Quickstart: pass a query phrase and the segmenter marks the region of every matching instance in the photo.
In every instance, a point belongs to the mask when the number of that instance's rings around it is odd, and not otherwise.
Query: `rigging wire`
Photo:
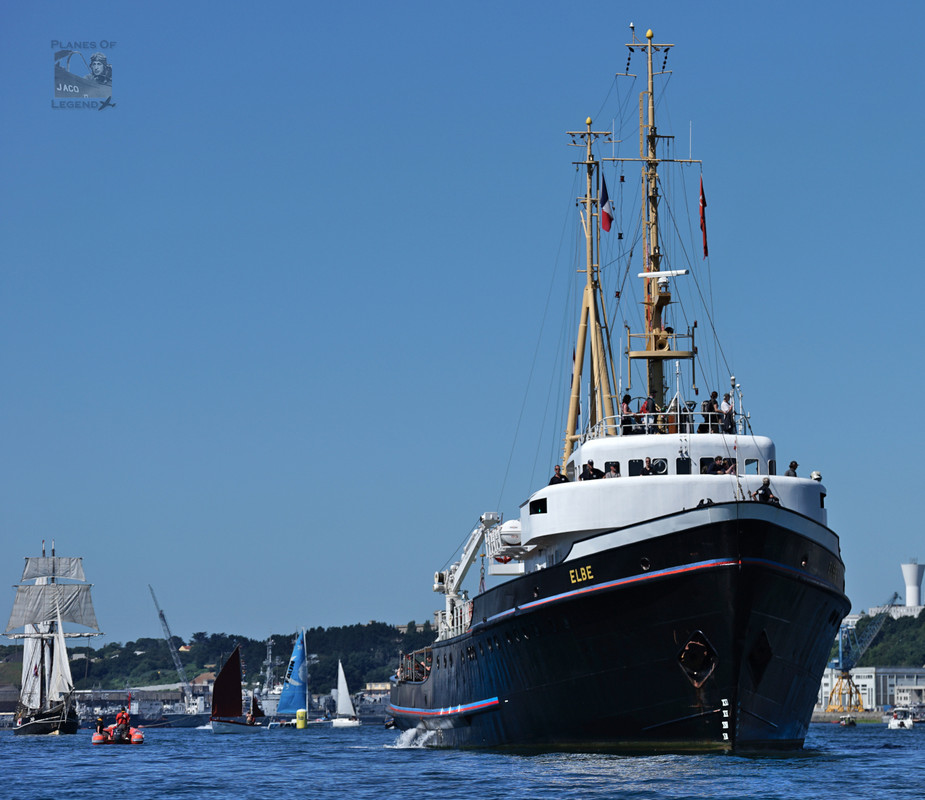
[[[560,240],[559,246],[550,279],[545,306],[540,325],[540,330],[537,336],[534,353],[519,412],[499,493],[497,506],[500,510],[511,465],[516,447],[517,439],[530,393],[530,389],[535,371],[542,341],[556,274],[556,265],[558,261],[558,256],[561,251],[567,225],[564,225]]]

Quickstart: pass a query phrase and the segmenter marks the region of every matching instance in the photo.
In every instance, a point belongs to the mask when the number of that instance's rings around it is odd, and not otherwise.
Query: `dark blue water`
[[[271,731],[249,736],[216,736],[208,730],[150,729],[142,746],[92,746],[88,729],[69,737],[13,737],[10,730],[0,731],[0,797],[27,800],[118,797],[133,800],[156,798],[346,798],[471,800],[638,798],[751,798],[791,800],[887,797],[891,800],[921,800],[925,795],[925,724],[914,731],[888,731],[883,724],[862,724],[850,729],[830,724],[813,724],[803,753],[778,757],[695,756],[513,755],[504,753],[440,751],[401,746],[399,733],[376,727]]]

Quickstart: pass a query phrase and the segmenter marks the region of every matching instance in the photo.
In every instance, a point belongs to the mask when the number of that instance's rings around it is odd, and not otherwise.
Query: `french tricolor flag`
[[[601,226],[605,232],[609,232],[613,219],[613,212],[606,186],[606,182],[602,174],[601,178],[602,184],[600,199],[601,221]]]

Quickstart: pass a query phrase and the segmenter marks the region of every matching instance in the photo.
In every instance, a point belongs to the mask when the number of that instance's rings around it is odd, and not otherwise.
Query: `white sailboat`
[[[22,638],[24,643],[22,683],[14,730],[15,735],[55,735],[76,733],[79,726],[78,716],[71,699],[74,687],[65,642],[66,637],[100,635],[90,595],[91,584],[86,583],[81,558],[56,557],[53,543],[51,557],[46,557],[43,541],[42,557],[28,557],[5,633],[10,639]],[[63,622],[70,622],[93,629],[93,633],[63,631]],[[9,633],[21,626],[23,633]]]
[[[338,661],[338,675],[336,716],[332,720],[332,727],[354,727],[360,725],[348,688],[341,660]]]

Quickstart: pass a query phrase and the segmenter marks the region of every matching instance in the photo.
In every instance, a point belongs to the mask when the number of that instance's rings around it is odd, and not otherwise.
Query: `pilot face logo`
[[[53,108],[94,108],[99,110],[114,108],[116,104],[112,101],[113,83],[112,49],[117,43],[109,40],[73,42],[60,42],[54,39],[51,44],[54,51],[54,93]],[[76,102],[59,102],[69,100]]]

